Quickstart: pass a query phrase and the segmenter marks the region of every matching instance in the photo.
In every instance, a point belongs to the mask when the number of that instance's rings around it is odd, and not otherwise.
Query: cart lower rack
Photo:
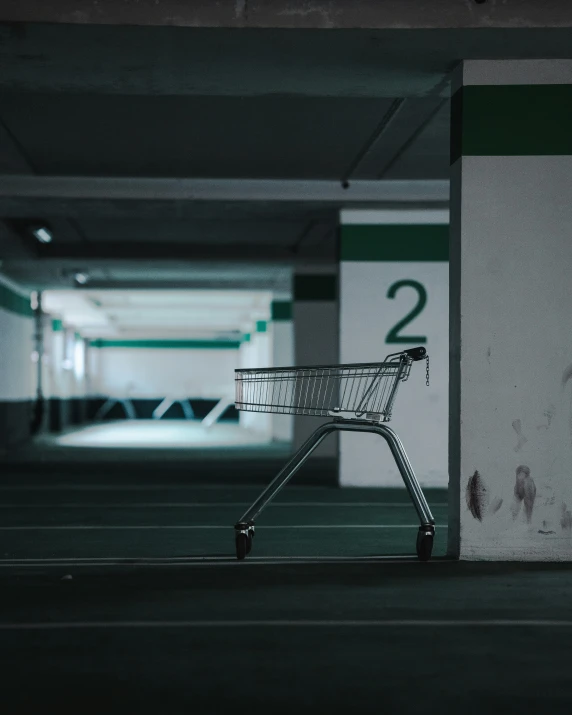
[[[380,363],[284,368],[235,370],[236,396],[235,406],[239,410],[286,414],[332,417],[332,421],[318,427],[242,517],[235,527],[235,540],[237,559],[243,559],[251,551],[255,530],[255,520],[304,463],[321,442],[331,433],[341,431],[374,433],[386,439],[417,513],[420,523],[416,544],[418,558],[425,561],[431,558],[435,530],[434,519],[402,444],[396,433],[384,424],[390,420],[399,385],[408,379],[413,362],[427,359],[427,383],[429,362],[425,348],[419,347],[388,356]]]

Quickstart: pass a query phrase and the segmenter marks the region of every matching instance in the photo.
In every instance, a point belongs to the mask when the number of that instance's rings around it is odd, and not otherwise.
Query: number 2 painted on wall
[[[408,287],[412,288],[417,291],[418,297],[417,303],[412,310],[389,331],[386,337],[386,343],[390,344],[401,343],[414,343],[418,344],[427,342],[426,336],[414,336],[400,335],[399,333],[422,312],[427,302],[427,292],[424,286],[416,280],[401,280],[392,284],[388,290],[387,297],[393,299],[401,288]]]

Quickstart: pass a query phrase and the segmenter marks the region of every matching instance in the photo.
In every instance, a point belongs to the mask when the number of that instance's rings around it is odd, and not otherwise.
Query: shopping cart
[[[418,558],[423,561],[430,560],[435,532],[435,522],[399,437],[383,423],[389,423],[399,384],[408,379],[413,362],[425,359],[427,363],[427,384],[429,384],[429,358],[424,347],[417,347],[399,353],[388,355],[382,363],[370,363],[343,365],[281,368],[239,369],[235,371],[236,396],[235,405],[238,410],[260,412],[328,417],[334,419],[318,427],[235,525],[236,558],[243,559],[251,551],[256,519],[326,437],[332,432],[369,432],[382,436],[388,444],[418,515],[420,523],[416,545]]]

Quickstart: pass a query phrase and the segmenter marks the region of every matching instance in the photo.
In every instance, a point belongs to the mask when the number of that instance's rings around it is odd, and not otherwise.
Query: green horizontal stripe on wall
[[[497,85],[493,86],[466,86],[457,91],[452,99],[451,164],[462,156],[519,156],[572,155],[572,85]]]
[[[273,301],[271,305],[271,317],[272,321],[288,321],[292,320],[292,301]]]
[[[337,276],[333,275],[296,275],[294,278],[294,301],[333,301],[337,299]]]
[[[91,346],[97,348],[128,348],[151,349],[198,349],[207,350],[216,349],[237,350],[240,346],[240,342],[236,341],[219,341],[197,340],[173,340],[175,339],[155,340],[108,340],[100,339],[89,342]]]
[[[413,225],[347,225],[341,227],[341,261],[412,261],[429,262],[448,261],[449,253],[449,226],[438,224],[418,224]]]
[[[31,307],[30,299],[22,296],[7,286],[0,282],[0,308],[24,317],[33,317],[34,313]]]

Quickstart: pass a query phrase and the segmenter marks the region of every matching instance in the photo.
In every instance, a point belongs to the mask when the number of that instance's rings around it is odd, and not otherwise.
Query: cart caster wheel
[[[246,549],[246,554],[249,555],[252,549],[254,533],[253,531],[249,531],[247,538]]]
[[[418,559],[421,561],[429,561],[431,557],[433,546],[434,536],[434,532],[430,529],[423,527],[421,527],[418,532],[417,537],[416,548]]]
[[[237,533],[235,539],[237,560],[243,560],[250,551],[251,547],[251,540],[243,533]]]

